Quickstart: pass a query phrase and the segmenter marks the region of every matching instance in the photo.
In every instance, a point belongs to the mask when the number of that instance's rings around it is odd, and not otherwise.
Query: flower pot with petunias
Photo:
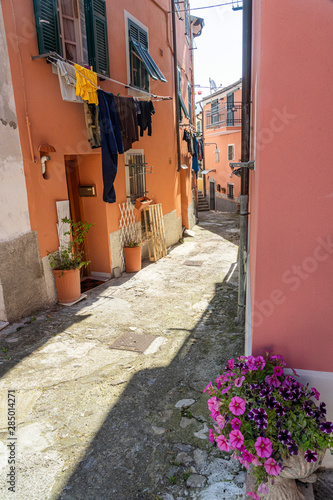
[[[237,460],[250,471],[253,485],[247,495],[257,500],[264,498],[268,500],[294,500],[302,498],[297,488],[295,479],[305,479],[309,477],[321,463],[326,450],[333,448],[333,423],[326,421],[326,403],[318,403],[320,394],[315,388],[304,385],[297,380],[298,374],[292,369],[293,375],[286,373],[286,364],[282,356],[267,353],[263,356],[242,356],[228,361],[223,373],[216,378],[214,385],[211,381],[203,391],[209,393],[208,406],[213,425],[209,432],[210,441],[217,444],[220,450],[232,453],[231,457]]]

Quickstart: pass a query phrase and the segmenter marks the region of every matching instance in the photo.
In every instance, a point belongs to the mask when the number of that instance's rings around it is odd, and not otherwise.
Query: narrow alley
[[[209,380],[218,375],[230,357],[243,354],[243,330],[234,326],[237,307],[237,284],[238,214],[203,212],[192,236],[185,236],[183,242],[170,249],[166,257],[153,264],[146,261],[140,273],[122,275],[89,292],[87,299],[70,308],[57,305],[6,329],[1,332],[1,396],[5,401],[8,389],[16,390],[17,482],[16,499],[43,500],[58,499],[167,500],[188,498],[213,499],[243,499],[245,495],[245,474],[237,463],[212,446],[208,439],[208,412],[203,391]],[[7,468],[6,434],[6,414],[2,405],[1,424],[2,470]],[[126,338],[120,350],[110,348],[125,333],[137,339],[139,352],[126,350]],[[13,498],[5,486],[1,484],[2,500]],[[6,481],[6,475],[2,472],[0,481]]]

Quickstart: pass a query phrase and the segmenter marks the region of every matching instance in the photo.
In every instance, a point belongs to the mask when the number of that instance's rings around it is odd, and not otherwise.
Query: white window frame
[[[233,144],[228,144],[228,161],[233,161],[235,158],[235,145]],[[229,147],[232,147],[232,158],[229,158]]]
[[[142,23],[136,18],[128,12],[129,11],[124,10],[125,33],[126,47],[126,54],[127,76],[127,83],[129,87],[128,94],[132,96],[139,96],[143,94],[149,96],[150,96],[150,76],[148,79],[148,84],[149,90],[148,92],[144,90],[136,88],[131,85],[131,68],[130,59],[131,55],[129,47],[130,47],[129,32],[128,19],[130,19],[136,24],[143,30],[147,32],[148,48],[149,46],[149,31],[147,26]]]
[[[227,183],[227,198],[229,199],[233,199],[235,198],[234,187],[234,183]],[[232,192],[233,196],[231,196],[233,197],[229,196],[229,186],[232,186],[233,187]]]
[[[81,23],[80,8],[80,4],[78,0],[73,0],[74,18],[75,39],[75,43],[73,42],[76,46],[76,59],[72,62],[79,63],[83,63],[83,47],[82,42]],[[66,57],[66,50],[64,37],[63,16],[61,2],[61,0],[57,0],[57,7],[59,18],[60,37],[60,41],[63,53],[63,57],[67,58]],[[74,2],[76,2],[76,6],[78,14],[78,18],[75,17],[75,11]]]

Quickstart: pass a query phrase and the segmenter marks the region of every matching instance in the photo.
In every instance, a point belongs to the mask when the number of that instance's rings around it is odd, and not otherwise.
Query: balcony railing
[[[241,114],[242,102],[236,102],[232,104],[222,104],[214,107],[209,111],[205,112],[206,122],[206,128],[231,127],[237,126],[237,127],[241,126]]]

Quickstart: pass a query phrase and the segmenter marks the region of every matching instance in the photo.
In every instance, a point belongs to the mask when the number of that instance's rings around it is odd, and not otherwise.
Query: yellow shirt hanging
[[[76,95],[81,96],[83,100],[87,101],[89,103],[93,103],[98,105],[97,87],[97,74],[93,71],[85,68],[75,63],[76,83]]]

